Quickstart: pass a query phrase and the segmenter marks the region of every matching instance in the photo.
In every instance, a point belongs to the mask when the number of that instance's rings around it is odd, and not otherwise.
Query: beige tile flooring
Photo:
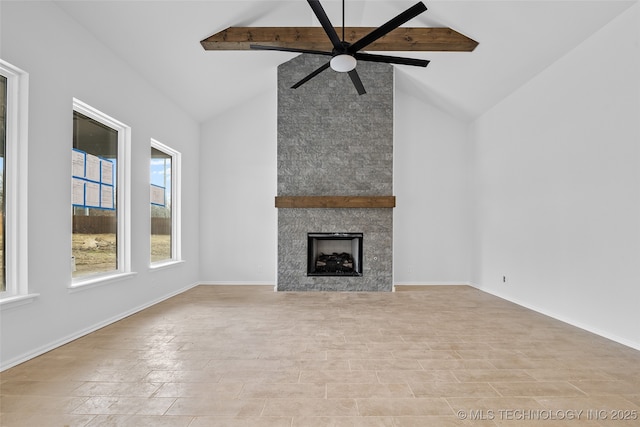
[[[438,286],[387,293],[275,293],[270,286],[200,286],[23,364],[1,373],[1,426],[245,426],[250,427],[381,426],[583,426],[640,426],[640,352],[623,346],[465,286]]]

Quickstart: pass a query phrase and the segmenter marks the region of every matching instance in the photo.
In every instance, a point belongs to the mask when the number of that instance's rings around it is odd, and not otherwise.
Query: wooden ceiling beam
[[[200,42],[205,50],[249,50],[251,44],[304,49],[331,51],[332,47],[328,38],[322,27],[230,27],[205,39]],[[473,51],[479,43],[449,28],[423,28],[399,27],[366,47],[363,51],[449,51],[468,52]],[[353,43],[375,29],[374,27],[345,27],[345,41]],[[336,31],[340,36],[343,30],[336,27]]]

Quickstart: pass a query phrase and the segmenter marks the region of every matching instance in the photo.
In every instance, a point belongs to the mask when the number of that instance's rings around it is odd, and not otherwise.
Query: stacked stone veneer
[[[278,67],[278,196],[388,196],[393,194],[393,67],[387,64],[359,63],[357,69],[367,91],[365,95],[359,96],[347,74],[340,74],[328,69],[296,90],[289,87],[326,62],[329,58],[312,55],[301,55]],[[367,208],[355,209],[279,208],[278,213],[278,266],[277,289],[281,291],[392,291],[392,208]],[[307,276],[307,236],[309,232],[363,232],[363,277]]]

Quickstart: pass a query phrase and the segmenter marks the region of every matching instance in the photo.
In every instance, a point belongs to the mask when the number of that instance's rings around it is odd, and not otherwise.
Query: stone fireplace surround
[[[392,195],[393,159],[393,69],[392,65],[359,62],[357,69],[367,91],[366,95],[358,96],[347,74],[340,74],[328,69],[297,89],[289,89],[292,85],[326,62],[328,58],[311,55],[301,55],[279,66],[278,71],[278,176],[276,204],[278,208],[278,258],[277,291],[392,291],[392,213],[395,200]],[[363,273],[361,277],[307,276],[307,233],[363,233]]]

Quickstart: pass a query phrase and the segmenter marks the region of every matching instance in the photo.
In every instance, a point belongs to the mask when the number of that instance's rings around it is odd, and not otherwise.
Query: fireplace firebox
[[[308,233],[308,249],[307,276],[362,276],[363,233]]]

